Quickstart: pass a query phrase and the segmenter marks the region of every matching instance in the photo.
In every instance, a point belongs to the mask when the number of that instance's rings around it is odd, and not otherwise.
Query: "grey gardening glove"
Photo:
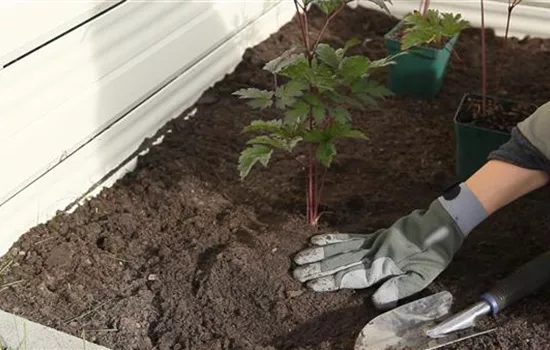
[[[321,292],[343,289],[362,289],[383,282],[371,299],[377,308],[384,309],[394,307],[399,300],[419,292],[430,284],[448,265],[470,231],[487,217],[486,211],[474,195],[463,183],[452,187],[442,196],[433,201],[427,210],[415,210],[410,214],[397,220],[393,225],[386,229],[379,230],[372,234],[324,234],[311,237],[312,246],[301,251],[293,258],[298,265],[293,272],[294,277],[301,282],[306,282],[310,289]]]

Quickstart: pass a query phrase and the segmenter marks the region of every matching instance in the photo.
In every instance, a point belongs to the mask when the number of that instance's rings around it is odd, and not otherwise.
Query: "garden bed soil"
[[[165,140],[140,158],[138,168],[72,213],[59,215],[27,232],[1,260],[0,264],[11,264],[2,274],[0,285],[20,281],[1,292],[0,308],[77,336],[116,349],[351,349],[360,329],[377,313],[369,298],[374,290],[344,291],[323,294],[309,291],[290,277],[291,258],[316,231],[368,232],[387,226],[413,209],[426,207],[454,178],[453,116],[464,92],[476,92],[480,84],[480,30],[471,28],[462,33],[441,93],[431,102],[396,96],[354,118],[371,139],[367,141],[347,141],[339,144],[339,154],[327,177],[322,225],[317,231],[305,226],[305,177],[291,157],[277,156],[269,169],[256,168],[245,182],[240,183],[235,165],[245,141],[240,129],[259,116],[230,93],[245,86],[267,87],[272,80],[262,69],[263,64],[299,41],[297,25],[293,21],[260,45],[248,50],[237,70],[204,94],[198,103],[196,115],[187,120],[182,116],[165,125]],[[495,281],[550,247],[548,191],[544,189],[511,204],[481,225],[469,237],[448,268],[424,293],[448,289],[456,296],[456,308],[468,306]],[[499,327],[494,333],[447,347],[451,349],[550,349],[550,290],[546,289],[480,324],[482,328]],[[550,79],[541,79],[541,72],[550,71],[549,40],[511,40],[502,85],[517,100],[541,104],[550,99]],[[355,36],[369,40],[352,50],[376,59],[385,55],[383,35],[398,21],[378,11],[346,9],[328,32],[330,43],[341,43]],[[489,63],[494,66],[494,51],[503,41],[488,31]],[[319,14],[310,22],[318,31],[323,18]],[[274,111],[259,112],[266,120],[276,116]]]
[[[457,121],[488,129],[494,131],[499,131],[507,133],[511,132],[513,127],[523,120],[531,115],[537,108],[537,106],[526,102],[516,102],[512,100],[506,101],[497,97],[486,97],[486,113],[483,112],[483,107],[482,96],[477,96],[471,95],[466,98],[462,109],[458,111],[457,117]]]

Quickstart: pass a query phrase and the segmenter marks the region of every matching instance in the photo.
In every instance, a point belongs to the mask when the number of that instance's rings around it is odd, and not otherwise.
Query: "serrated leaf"
[[[402,50],[407,50],[414,46],[420,46],[434,42],[439,43],[443,37],[450,37],[458,33],[469,26],[468,22],[462,19],[461,14],[443,13],[431,8],[424,17],[418,10],[404,16],[405,32],[401,40],[401,46]]]
[[[324,141],[332,141],[338,138],[351,138],[366,139],[366,137],[361,131],[352,129],[349,124],[345,124],[333,123],[326,129],[323,132],[325,138]]]
[[[240,99],[247,99],[251,100],[247,102],[252,108],[259,109],[264,109],[271,106],[273,102],[272,98],[274,94],[272,91],[262,90],[255,88],[244,88],[233,92],[233,95],[239,96]]]
[[[322,12],[328,15],[332,14],[335,11],[339,8],[344,1],[345,0],[314,0],[315,4],[320,8]]]
[[[443,13],[441,21],[442,33],[444,36],[451,37],[465,29],[469,27],[469,21],[463,20],[461,14]]]
[[[343,59],[341,63],[340,70],[341,75],[348,81],[352,81],[363,76],[367,71],[370,65],[370,62],[368,58],[363,56],[351,56]]]
[[[254,145],[254,146],[247,148],[241,152],[238,163],[238,168],[240,175],[241,180],[245,178],[249,173],[254,165],[259,162],[261,164],[266,168],[273,152],[272,148],[262,145]]]
[[[344,100],[345,104],[349,105],[349,106],[353,107],[362,111],[365,110],[363,102],[362,102],[354,97],[352,96],[345,96]]]
[[[344,56],[347,51],[352,47],[357,45],[361,43],[361,42],[362,41],[357,38],[352,38],[345,43],[344,47],[340,48],[336,50],[336,54],[340,59],[341,60]]]
[[[309,75],[308,73],[308,78],[312,86],[316,87],[321,93],[328,91],[334,90],[337,84],[337,82],[333,73],[328,66],[324,65],[319,65],[312,67]]]
[[[324,43],[320,43],[316,49],[316,54],[319,60],[322,62],[335,69],[339,66],[341,59],[337,54],[335,50],[329,45]]]
[[[351,120],[351,116],[349,112],[349,111],[344,108],[340,107],[334,107],[336,108],[332,108],[329,110],[329,114],[334,118],[334,120],[341,124],[347,123]]]
[[[376,106],[377,106],[377,101],[372,97],[366,94],[356,94],[355,97],[361,101],[363,103],[367,105]]]
[[[304,92],[308,87],[306,83],[296,80],[292,80],[287,83],[281,86],[276,89],[275,95],[277,99],[276,104],[277,108],[284,109],[288,106],[293,105],[296,101],[298,97],[302,96]]]
[[[400,53],[380,59],[372,61],[371,60],[367,72],[370,72],[392,65],[396,64],[397,63],[393,60],[397,57],[408,54],[405,52],[400,52]]]
[[[297,143],[303,139],[300,137],[291,137],[287,139],[279,137],[275,135],[268,136],[264,135],[258,136],[251,139],[246,144],[259,144],[269,146],[283,150],[287,151],[291,151],[297,144]]]
[[[280,70],[279,74],[294,80],[300,80],[302,81],[307,80],[310,69],[308,61],[304,54],[300,54],[295,57],[293,61]]]
[[[253,121],[247,126],[243,128],[243,132],[262,132],[275,133],[281,131],[282,122],[279,120],[271,120],[267,121],[261,120],[256,120],[254,121]]]
[[[368,139],[364,133],[362,131],[358,130],[351,129],[344,132],[339,136],[342,137],[358,139],[363,139],[367,140]]]
[[[305,135],[304,134],[303,140],[307,142],[315,143],[319,143],[324,141],[328,139],[327,138],[324,132],[320,130],[316,129],[308,131]]]
[[[367,94],[376,98],[384,98],[388,96],[392,96],[393,94],[386,86],[382,85],[372,80],[362,79],[353,83],[351,87],[352,93],[358,96],[365,94]]]
[[[282,139],[264,135],[263,135],[252,138],[248,142],[247,140],[247,144],[261,144],[271,146],[274,148],[285,149],[284,139],[283,141]]]
[[[309,92],[305,92],[302,98],[304,101],[313,106],[317,106],[322,105],[322,103],[320,99],[315,95],[314,94]]]
[[[314,120],[316,120],[318,122],[322,121],[325,117],[325,109],[322,105],[312,106],[312,113]]]
[[[322,142],[317,146],[316,153],[316,159],[326,167],[330,167],[331,164],[335,155],[336,155],[336,150],[335,145],[331,142]]]
[[[305,102],[299,101],[290,109],[285,113],[285,117],[284,124],[287,125],[292,125],[300,123],[306,118],[309,112],[309,107]]]
[[[263,69],[275,74],[279,73],[283,69],[289,65],[295,62],[298,56],[298,55],[293,53],[298,49],[294,47],[287,50],[282,54],[278,57],[270,61],[264,65]]]

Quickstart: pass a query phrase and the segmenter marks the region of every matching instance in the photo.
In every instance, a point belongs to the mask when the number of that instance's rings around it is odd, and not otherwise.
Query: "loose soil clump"
[[[0,293],[0,308],[114,349],[351,349],[360,329],[377,314],[369,298],[373,290],[313,293],[291,278],[291,257],[307,243],[307,239],[317,231],[368,232],[387,226],[416,208],[426,208],[454,178],[454,142],[452,118],[464,92],[476,92],[480,84],[480,30],[468,28],[461,35],[440,95],[432,102],[403,97],[392,98],[354,119],[371,140],[343,142],[339,145],[339,155],[327,176],[321,229],[315,231],[305,224],[304,174],[294,159],[278,155],[269,169],[258,169],[242,184],[235,166],[245,140],[240,130],[258,115],[230,93],[242,87],[269,85],[272,79],[261,66],[299,41],[297,23],[291,22],[260,45],[248,50],[239,68],[207,92],[197,104],[198,112],[188,120],[182,116],[165,125],[165,140],[140,158],[137,169],[70,214],[62,214],[26,233],[0,262],[0,266],[10,263],[0,277],[0,285],[21,281]],[[424,293],[446,289],[455,294],[457,310],[475,301],[497,280],[550,247],[548,214],[550,207],[547,191],[541,191],[515,202],[493,216],[471,234],[446,271]],[[548,288],[482,323],[482,328],[499,327],[494,333],[447,347],[451,349],[550,349],[550,296]],[[503,73],[501,84],[513,99],[540,105],[550,99],[550,81],[540,74],[550,70],[549,40],[533,39],[509,41],[508,69]],[[354,49],[375,59],[386,56],[382,36],[398,22],[382,12],[346,9],[328,32],[330,40],[338,44],[357,36],[365,42]],[[503,41],[488,30],[489,65],[495,66],[497,49]],[[318,13],[310,25],[319,30],[324,17]],[[275,111],[263,111],[263,119],[275,118]]]

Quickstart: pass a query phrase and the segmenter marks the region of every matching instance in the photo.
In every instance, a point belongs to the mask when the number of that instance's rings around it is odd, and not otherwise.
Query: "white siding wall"
[[[4,253],[19,236],[31,227],[52,217],[56,211],[64,209],[130,156],[144,139],[151,136],[167,121],[191,106],[205,89],[231,71],[240,60],[245,49],[264,40],[292,17],[294,9],[288,1],[239,1],[214,1],[163,2],[142,1],[102,2],[14,2],[2,4],[0,55],[3,64],[13,62],[0,70],[0,211],[0,254]],[[85,21],[84,25],[70,31],[65,31]],[[23,59],[13,60],[30,51]]]

